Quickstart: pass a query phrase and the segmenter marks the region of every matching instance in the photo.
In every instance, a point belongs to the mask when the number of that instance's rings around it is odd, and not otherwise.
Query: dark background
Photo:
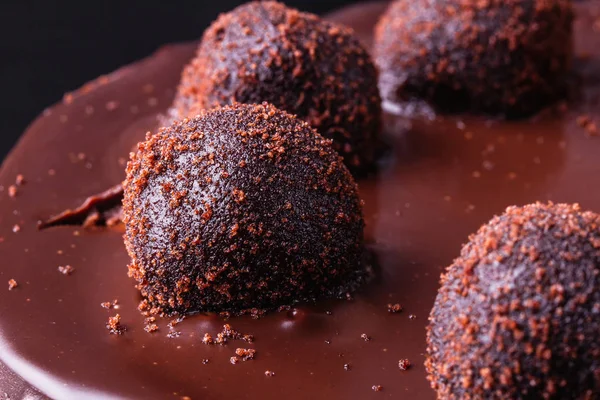
[[[4,157],[29,123],[47,107],[60,100],[63,94],[102,74],[108,73],[119,67],[148,55],[165,43],[197,39],[218,13],[227,11],[244,2],[229,0],[148,0],[98,1],[76,0],[0,0],[0,160]],[[305,10],[321,14],[352,2],[352,0],[283,0],[286,4]]]

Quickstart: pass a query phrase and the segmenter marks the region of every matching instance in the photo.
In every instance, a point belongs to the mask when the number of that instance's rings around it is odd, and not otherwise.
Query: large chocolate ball
[[[494,218],[474,235],[442,278],[442,285],[430,316],[427,368],[430,380],[440,399],[478,399],[483,398],[514,399],[594,399],[600,392],[600,260],[600,216],[591,212],[584,212],[576,205],[537,204],[521,207],[511,207],[501,216]]]
[[[354,180],[329,140],[323,138],[306,123],[270,105],[236,105],[204,112],[192,119],[186,119],[147,137],[132,156],[127,168],[123,212],[126,227],[125,242],[132,261],[129,269],[149,307],[166,314],[211,311],[237,314],[252,310],[265,310],[326,297],[337,297],[355,289],[364,277],[362,207]]]
[[[565,95],[567,76],[570,69],[573,50],[572,35],[573,14],[571,0],[395,0],[376,26],[375,58],[380,70],[380,86],[384,100],[396,103],[422,99],[440,112],[470,111],[504,115],[509,118],[528,116]]]
[[[333,145],[353,170],[368,166],[373,162],[376,142],[382,123],[381,102],[377,86],[377,73],[371,58],[350,29],[325,21],[314,15],[300,12],[277,2],[266,1],[249,3],[219,17],[205,32],[196,56],[184,70],[173,106],[169,113],[170,120],[194,116],[202,110],[235,102],[246,103],[268,102],[308,122],[325,137],[333,140]]]

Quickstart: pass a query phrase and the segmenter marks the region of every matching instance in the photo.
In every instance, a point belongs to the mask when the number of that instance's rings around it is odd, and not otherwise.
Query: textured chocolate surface
[[[136,280],[150,310],[166,314],[203,312],[255,313],[324,298],[341,298],[354,291],[365,278],[362,207],[355,181],[329,140],[325,139],[306,123],[264,102],[260,105],[235,105],[204,112],[195,117],[162,129],[139,144],[128,165],[123,210],[126,227],[125,243],[132,260],[128,273]]]
[[[572,205],[539,203],[522,207],[511,207],[503,214],[494,218],[474,235],[442,278],[442,285],[431,314],[431,324],[428,330],[428,359],[426,364],[433,385],[442,399],[506,398],[591,399],[600,394],[600,345],[598,341],[600,326],[600,215]]]
[[[250,2],[221,16],[205,32],[196,56],[184,70],[173,107],[168,117],[178,119],[195,116],[201,109],[230,104],[235,101],[243,103],[260,103],[266,101],[307,121],[324,136],[334,140],[334,146],[345,159],[347,165],[356,171],[372,165],[382,118],[376,71],[370,56],[362,45],[346,27],[322,20],[317,16],[288,8],[280,2]]]
[[[183,67],[194,54],[195,44],[168,47],[148,59],[103,78],[52,108],[32,124],[0,171],[0,233],[3,264],[0,274],[6,285],[0,292],[0,360],[48,396],[56,398],[117,397],[133,398],[270,399],[393,398],[434,399],[425,373],[426,325],[439,285],[440,272],[457,257],[469,234],[510,205],[550,200],[567,203],[580,202],[583,208],[600,213],[600,194],[594,184],[600,174],[600,138],[588,135],[600,118],[600,35],[595,27],[600,14],[596,1],[577,4],[575,67],[585,83],[581,103],[571,105],[562,115],[541,115],[533,121],[501,122],[472,117],[449,117],[428,121],[385,115],[385,137],[391,151],[377,176],[357,182],[365,204],[366,240],[378,257],[379,277],[351,300],[325,302],[312,307],[298,306],[295,312],[271,313],[258,320],[243,316],[228,321],[238,332],[255,335],[254,343],[233,341],[224,346],[202,344],[204,333],[221,333],[224,321],[208,314],[190,317],[170,329],[165,319],[157,318],[158,332],[145,332],[146,319],[136,309],[141,297],[126,274],[129,260],[119,228],[86,230],[66,225],[38,232],[36,221],[82,203],[91,194],[98,193],[124,179],[125,160],[134,145],[157,127],[156,116],[168,110]],[[369,47],[372,27],[385,5],[373,4],[355,6],[332,18],[352,25]],[[255,360],[230,364],[237,348],[256,348]],[[121,335],[110,335],[105,325],[117,312],[127,330]],[[7,192],[19,173],[27,180],[11,198]],[[17,398],[25,386],[11,378],[10,393]],[[104,309],[100,304],[118,299],[118,309]],[[56,269],[69,264],[76,270],[65,276]],[[388,304],[401,304],[403,312],[388,313]],[[399,368],[399,361],[409,359],[411,366],[406,372]],[[7,280],[15,279],[20,286],[9,292]],[[583,129],[584,114],[590,118]]]
[[[472,111],[517,117],[531,115],[550,103],[565,96],[566,92],[565,82],[571,67],[572,47],[572,15],[571,0],[500,0],[472,1],[442,0],[395,0],[376,27],[375,58],[381,72],[380,86],[385,99],[394,103],[421,99],[437,109],[447,111]]]

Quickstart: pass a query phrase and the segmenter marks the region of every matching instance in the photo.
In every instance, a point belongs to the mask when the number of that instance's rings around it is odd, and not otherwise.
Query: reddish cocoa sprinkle
[[[578,117],[577,117],[576,121],[579,126],[583,128],[588,136],[597,136],[598,134],[598,128],[596,124],[591,118],[589,115],[582,115]]]
[[[271,377],[275,376],[275,373],[273,371],[267,370],[266,370],[264,374],[266,375],[264,376]]]
[[[109,302],[103,302],[102,304],[101,302],[101,307],[105,308],[106,309],[110,309],[111,307],[111,303]]]
[[[8,188],[8,193],[11,198],[15,198],[17,196],[18,192],[17,186],[13,185],[10,185]]]
[[[383,387],[380,385],[373,385],[372,388],[373,391],[378,392],[379,392],[383,390]]]
[[[355,290],[364,279],[362,206],[354,180],[329,143],[303,122],[269,105],[238,105],[204,112],[197,117],[162,129],[139,144],[128,165],[122,214],[126,225],[125,243],[132,260],[128,274],[139,282],[138,287],[153,312],[169,314],[205,311],[260,314],[260,312],[303,301],[339,296],[348,290]],[[246,158],[247,167],[239,168],[240,158]]]
[[[535,113],[550,103],[561,99],[566,93],[567,77],[571,70],[573,47],[573,13],[571,0],[437,0],[419,1],[395,0],[376,26],[374,54],[381,73],[380,84],[383,98],[392,102],[423,99],[442,111],[459,111],[468,110],[519,117]]]
[[[110,334],[121,335],[126,331],[126,327],[121,324],[121,317],[118,313],[113,317],[109,317],[108,322],[106,326],[110,333]]]
[[[389,313],[400,313],[403,309],[401,305],[397,303],[395,304],[389,304],[387,305],[387,309]]]
[[[159,330],[159,327],[155,324],[147,324],[146,326],[145,324],[144,330],[149,333],[153,333]]]
[[[13,227],[12,231],[15,233],[17,233],[21,231],[21,229],[20,225],[16,224]]]
[[[400,370],[404,371],[408,370],[411,366],[411,364],[409,360],[407,359],[401,359],[400,361],[399,359],[398,365]]]
[[[214,341],[211,335],[207,333],[205,333],[203,338],[202,340],[203,344],[210,345],[214,344]]]
[[[207,365],[210,361],[209,359],[203,359],[202,362],[203,365]]]
[[[234,356],[230,358],[230,363],[235,365],[235,364],[239,363],[240,360],[239,359],[237,356]]]
[[[8,289],[11,290],[12,290],[18,287],[18,284],[16,280],[14,279],[10,279],[8,282]]]
[[[249,349],[237,348],[235,353],[243,361],[253,360],[255,357],[256,350],[253,349]]]
[[[364,334],[361,334],[361,339],[362,339],[366,342],[371,341],[371,337],[366,334],[362,333]]]
[[[441,398],[534,398],[573,399],[594,398],[600,386],[600,344],[598,340],[600,300],[600,215],[582,211],[578,205],[536,203],[523,207],[509,207],[503,215],[495,217],[472,236],[460,255],[441,278],[441,287],[431,313],[427,336],[428,345],[426,366],[431,384]]]
[[[18,174],[16,177],[15,181],[16,185],[21,186],[25,184],[27,182],[22,174]]]
[[[347,363],[343,365],[344,370],[348,371],[351,370],[351,365]]]
[[[65,275],[71,275],[74,271],[75,270],[72,266],[68,265],[64,266],[59,266],[58,269],[59,272]]]
[[[231,104],[235,102],[254,104],[269,102],[281,109],[297,115],[326,137],[334,141],[334,146],[350,167],[361,167],[373,163],[375,142],[382,124],[381,102],[377,88],[377,72],[368,53],[350,29],[325,21],[314,15],[300,12],[273,1],[248,3],[220,17],[206,30],[195,59],[184,69],[176,98],[168,118],[173,121],[195,116],[202,110]],[[282,149],[273,148],[273,154]]]

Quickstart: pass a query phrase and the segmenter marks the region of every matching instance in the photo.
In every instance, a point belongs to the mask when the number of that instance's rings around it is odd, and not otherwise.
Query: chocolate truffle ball
[[[383,99],[394,104],[415,100],[423,100],[440,112],[452,112],[467,111],[503,115],[509,118],[524,117],[565,96],[567,75],[569,71],[573,52],[572,37],[573,12],[570,0],[395,0],[376,26],[375,58],[380,71],[380,87]]]
[[[574,399],[593,398],[600,393],[600,256],[600,216],[591,212],[584,212],[576,205],[538,204],[521,207],[511,207],[501,216],[494,218],[474,235],[442,278],[442,285],[430,316],[427,368],[432,386],[440,399],[465,399],[488,398],[511,399]]]
[[[184,70],[175,100],[169,116],[173,120],[195,116],[200,110],[234,103],[255,103],[268,102],[303,119],[327,138],[333,139],[334,147],[344,158],[347,165],[355,170],[373,163],[375,143],[382,125],[381,102],[378,91],[376,69],[369,55],[350,29],[322,20],[314,15],[300,12],[277,2],[266,1],[249,3],[219,17],[205,32],[196,56]]]
[[[357,287],[363,277],[363,228],[362,207],[354,180],[330,141],[321,136],[306,123],[270,105],[235,105],[203,112],[195,118],[176,123],[147,138],[132,155],[127,167],[123,211],[126,226],[125,243],[132,261],[129,269],[149,307],[165,314],[181,314],[207,311],[241,313],[252,310],[266,310],[319,298],[341,296]]]

